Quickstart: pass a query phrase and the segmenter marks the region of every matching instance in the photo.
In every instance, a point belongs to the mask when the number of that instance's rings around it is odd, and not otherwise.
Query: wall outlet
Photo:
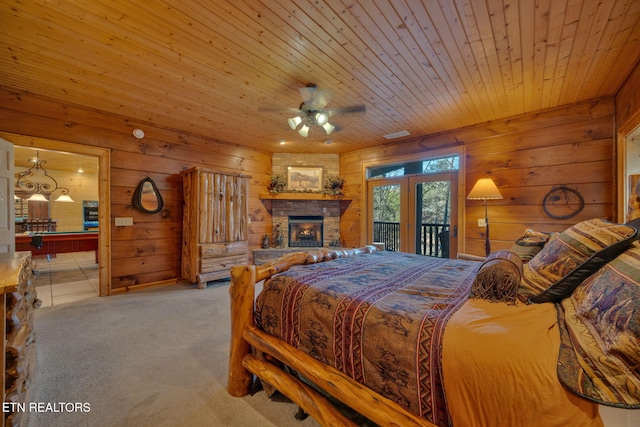
[[[116,217],[115,220],[115,225],[118,226],[133,226],[133,218],[131,217]]]
[[[478,226],[479,227],[486,227],[486,222],[485,218],[480,218],[477,220]]]

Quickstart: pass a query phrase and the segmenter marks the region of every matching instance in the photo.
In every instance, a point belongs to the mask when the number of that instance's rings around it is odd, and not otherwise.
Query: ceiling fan
[[[311,83],[299,89],[303,101],[300,106],[296,116],[288,119],[288,124],[293,130],[297,130],[301,136],[307,137],[312,126],[317,125],[323,129],[328,136],[336,127],[329,122],[329,118],[334,115],[360,112],[364,112],[367,108],[363,105],[355,105],[347,107],[331,109],[326,107],[332,95],[331,91],[327,89],[319,89],[316,84]]]

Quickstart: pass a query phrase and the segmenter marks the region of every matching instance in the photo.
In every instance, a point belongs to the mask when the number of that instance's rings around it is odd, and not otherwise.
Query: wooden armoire
[[[223,172],[197,167],[182,171],[184,196],[183,217],[182,267],[182,277],[196,283],[199,288],[205,288],[208,281],[230,277],[230,266],[248,263],[248,181],[251,177],[247,175]]]

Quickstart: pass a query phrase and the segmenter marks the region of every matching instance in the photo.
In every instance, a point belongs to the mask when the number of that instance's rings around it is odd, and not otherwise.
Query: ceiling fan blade
[[[337,115],[355,113],[361,112],[365,112],[366,110],[366,106],[364,105],[352,105],[354,106],[350,106],[330,109],[329,112],[330,115]]]
[[[307,108],[315,110],[320,110],[324,108],[330,100],[333,94],[332,90],[326,89],[320,89],[314,84],[309,84],[305,87],[299,88],[299,92],[302,98],[304,104]]]
[[[271,107],[267,107],[261,106],[257,108],[257,111],[261,113],[267,113],[286,114],[295,115],[301,112],[299,108],[291,108]]]
[[[318,88],[314,86],[316,85],[307,85],[309,86],[299,88],[299,92],[302,99],[302,102],[305,103],[311,101],[315,92]]]
[[[333,93],[330,89],[317,89],[313,95],[311,102],[311,106],[316,109],[323,109],[328,103],[332,97]]]

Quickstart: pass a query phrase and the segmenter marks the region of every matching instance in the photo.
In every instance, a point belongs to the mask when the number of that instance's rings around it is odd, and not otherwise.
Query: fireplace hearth
[[[323,247],[323,216],[288,216],[288,247]]]

